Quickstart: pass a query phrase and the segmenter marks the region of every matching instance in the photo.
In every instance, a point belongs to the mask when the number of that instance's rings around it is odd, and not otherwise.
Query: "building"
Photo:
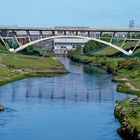
[[[54,39],[54,53],[57,54],[68,54],[66,53],[70,50],[76,50],[77,45],[81,45],[83,48],[85,44],[88,40],[84,39],[68,38],[62,38],[64,39],[60,38],[62,39]]]

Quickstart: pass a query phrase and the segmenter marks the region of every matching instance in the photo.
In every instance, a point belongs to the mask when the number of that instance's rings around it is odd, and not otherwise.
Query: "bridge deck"
[[[25,31],[27,30],[32,31],[76,31],[83,32],[81,31],[86,32],[140,32],[140,28],[131,28],[133,29],[127,28],[117,28],[119,29],[115,28],[91,28],[85,27],[87,28],[81,27],[60,27],[62,28],[56,27],[53,28],[49,27],[26,27],[10,26],[0,26],[0,30],[10,30]]]

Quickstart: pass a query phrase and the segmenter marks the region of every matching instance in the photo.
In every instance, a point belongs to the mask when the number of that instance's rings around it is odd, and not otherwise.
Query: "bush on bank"
[[[119,101],[115,109],[114,113],[116,118],[118,118],[121,124],[121,126],[118,130],[118,133],[124,138],[128,140],[139,140],[140,138],[140,98],[136,98],[134,99],[129,99],[121,101]]]

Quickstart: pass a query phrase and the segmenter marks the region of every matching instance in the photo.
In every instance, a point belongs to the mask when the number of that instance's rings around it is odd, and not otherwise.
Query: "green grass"
[[[140,98],[137,98],[133,99],[129,99],[121,101],[120,100],[115,109],[115,116],[119,119],[121,123],[121,127],[118,130],[119,133],[126,139],[139,139],[138,136],[139,134],[140,136]]]
[[[113,55],[119,52],[119,51],[109,46],[106,47],[94,53],[94,55],[99,56],[108,56]],[[136,42],[126,42],[124,46],[123,47],[124,49],[128,49],[131,48],[131,47],[136,45],[138,43]],[[120,46],[121,46],[121,43],[119,43],[115,45]]]
[[[136,78],[135,80],[133,80],[130,82],[135,88],[140,89],[140,77]]]
[[[0,76],[8,76],[6,75],[12,71],[6,67],[0,67]]]
[[[137,49],[135,52],[134,50],[133,57],[140,57],[140,49]]]
[[[129,94],[134,95],[138,95],[136,96],[140,97],[140,90],[137,90],[133,89],[129,86],[125,84],[119,84],[117,87],[117,91],[120,92]]]
[[[46,70],[50,69],[55,70],[56,68],[56,70],[60,68],[60,69],[63,68],[59,66],[62,65],[55,59],[53,57],[49,57],[45,58],[41,57],[30,56],[15,54],[0,54],[0,59],[1,63],[9,67],[10,67],[10,66],[14,68],[25,69],[40,70]]]
[[[30,46],[25,49],[19,52],[22,54],[27,54],[25,55],[29,54],[27,55],[41,56],[47,56],[46,51],[40,46],[30,45],[32,46]]]
[[[48,77],[53,76],[57,74],[62,74],[67,72],[63,65],[57,60],[55,58],[51,57],[43,58],[44,57],[29,56],[17,54],[12,54],[0,53],[0,85],[2,85],[10,82],[28,77],[35,77],[46,76]]]
[[[9,53],[9,52],[5,46],[0,43],[0,53]]]
[[[26,77],[30,77],[47,76],[53,76],[57,74],[62,74],[67,72],[63,65],[56,59],[50,56],[46,57],[41,57],[25,55],[18,54],[14,54],[7,51],[5,47],[1,44],[0,45],[0,85],[1,85],[17,80],[22,79]]]

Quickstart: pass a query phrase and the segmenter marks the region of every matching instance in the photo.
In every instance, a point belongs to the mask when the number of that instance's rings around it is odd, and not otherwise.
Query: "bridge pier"
[[[27,35],[29,42],[32,42],[31,35],[30,36],[30,31],[28,30],[26,30]]]
[[[67,31],[64,31],[64,35],[67,35]]]
[[[76,36],[80,35],[79,34],[78,30],[77,32],[76,30]]]
[[[90,37],[90,31],[88,31],[88,37]]]
[[[7,37],[8,35],[8,31],[6,30],[1,30],[1,33],[0,33],[2,37]]]
[[[23,45],[19,42],[19,41],[17,37],[17,34],[15,30],[12,31],[14,38],[14,39],[19,47]]]
[[[40,35],[41,40],[43,37],[43,31],[39,31]]]
[[[50,31],[52,32],[52,36],[55,36],[55,31]]]
[[[98,35],[98,39],[100,39],[103,33],[104,32],[100,32],[99,37]]]
[[[111,44],[113,40],[116,33],[117,32],[114,32],[110,41]]]

